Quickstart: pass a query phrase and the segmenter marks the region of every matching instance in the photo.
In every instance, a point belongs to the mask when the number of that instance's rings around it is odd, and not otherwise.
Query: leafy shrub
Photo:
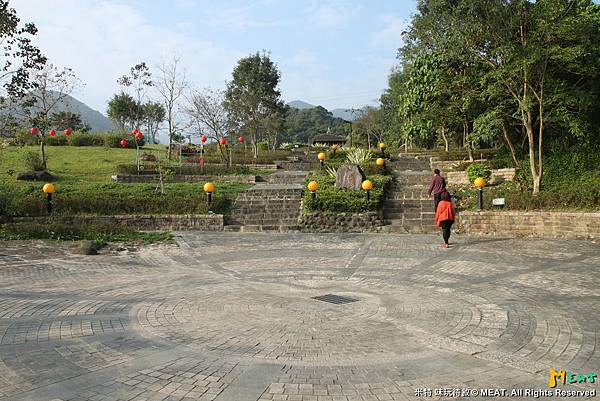
[[[39,153],[31,151],[30,151],[25,154],[25,163],[28,169],[35,171],[39,171],[44,170],[44,164],[41,157]],[[47,161],[47,156],[46,159]]]
[[[32,135],[30,131],[26,129],[19,129],[15,134],[14,144],[21,146],[30,146],[39,144],[39,139],[37,135]]]
[[[75,132],[68,137],[67,141],[70,146],[104,146],[105,142],[103,135],[99,134],[91,134]],[[61,139],[64,137],[54,137]]]
[[[124,138],[127,142],[126,148],[135,149],[136,145],[133,136],[129,135],[125,135],[109,133],[102,135],[104,141],[104,145],[111,148],[120,148],[121,146],[120,142]],[[145,145],[145,139],[140,139],[142,140],[137,140],[138,145],[141,147]]]
[[[466,171],[469,182],[473,183],[477,177],[481,177],[488,181],[492,174],[491,168],[487,164],[481,163],[473,163],[467,167]]]
[[[265,151],[269,150],[269,146],[267,141],[258,141],[256,145],[259,151]]]
[[[334,187],[335,179],[326,175],[312,175],[308,181],[316,180],[319,184],[321,188],[317,191],[317,195],[314,200],[309,191],[305,191],[304,202],[304,206],[307,211],[320,211],[336,213],[355,213],[362,212],[367,210],[367,203],[365,195],[363,191],[354,191]],[[374,186],[370,193],[370,199],[368,206],[368,210],[376,210],[382,208],[385,195],[385,191],[392,178],[387,176],[369,176],[368,178],[373,182]]]

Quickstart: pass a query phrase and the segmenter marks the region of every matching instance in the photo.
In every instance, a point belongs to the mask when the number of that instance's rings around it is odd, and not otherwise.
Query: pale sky
[[[352,108],[374,103],[387,85],[387,76],[396,62],[396,50],[401,44],[401,34],[415,8],[415,0],[332,0],[328,1],[274,0],[225,0],[221,1],[199,0],[11,0],[10,5],[15,8],[22,22],[34,22],[39,30],[36,43],[54,65],[73,68],[85,85],[77,90],[75,97],[105,114],[108,99],[119,90],[116,79],[129,71],[130,67],[142,61],[153,67],[174,54],[179,55],[194,87],[224,88],[238,59],[256,51],[269,50],[282,75],[280,86],[285,101],[301,100],[329,108]]]

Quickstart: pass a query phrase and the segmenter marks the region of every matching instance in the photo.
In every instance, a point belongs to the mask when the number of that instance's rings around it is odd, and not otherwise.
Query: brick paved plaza
[[[450,250],[441,249],[439,236],[417,235],[186,233],[177,236],[178,245],[151,246],[139,249],[111,250],[96,256],[77,256],[53,243],[0,243],[0,399],[92,401],[109,400],[280,400],[325,401],[435,399],[437,395],[416,397],[416,389],[548,388],[548,368],[585,374],[600,373],[600,277],[600,246],[588,242],[456,237]],[[312,298],[331,293],[353,302],[335,304]],[[596,383],[558,385],[569,390],[597,389]],[[446,395],[440,399],[460,399]]]

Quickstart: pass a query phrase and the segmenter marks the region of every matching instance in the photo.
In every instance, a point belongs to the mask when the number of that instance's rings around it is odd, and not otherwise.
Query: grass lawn
[[[127,149],[99,147],[47,146],[48,170],[58,178],[54,183],[57,192],[53,195],[56,214],[199,214],[208,212],[205,195],[202,190],[202,183],[165,183],[165,194],[161,194],[155,183],[135,184],[114,183],[110,176],[115,174],[117,165],[135,162],[136,149]],[[43,182],[16,181],[16,174],[28,170],[25,161],[26,152],[38,152],[38,146],[26,146],[24,147],[0,147],[0,214],[15,215],[44,215],[44,195],[41,190]],[[216,189],[211,210],[218,213],[227,212],[239,192],[251,186],[247,184],[215,182]],[[163,145],[145,146],[144,151],[151,151],[154,155],[160,147],[161,157],[167,157]]]

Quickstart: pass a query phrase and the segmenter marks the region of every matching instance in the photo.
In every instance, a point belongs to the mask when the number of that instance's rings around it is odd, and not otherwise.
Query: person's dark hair
[[[441,193],[440,198],[443,201],[451,201],[451,198],[449,192],[445,191]]]
[[[435,168],[434,173],[439,175],[440,174],[440,170],[438,169],[436,169]]]

